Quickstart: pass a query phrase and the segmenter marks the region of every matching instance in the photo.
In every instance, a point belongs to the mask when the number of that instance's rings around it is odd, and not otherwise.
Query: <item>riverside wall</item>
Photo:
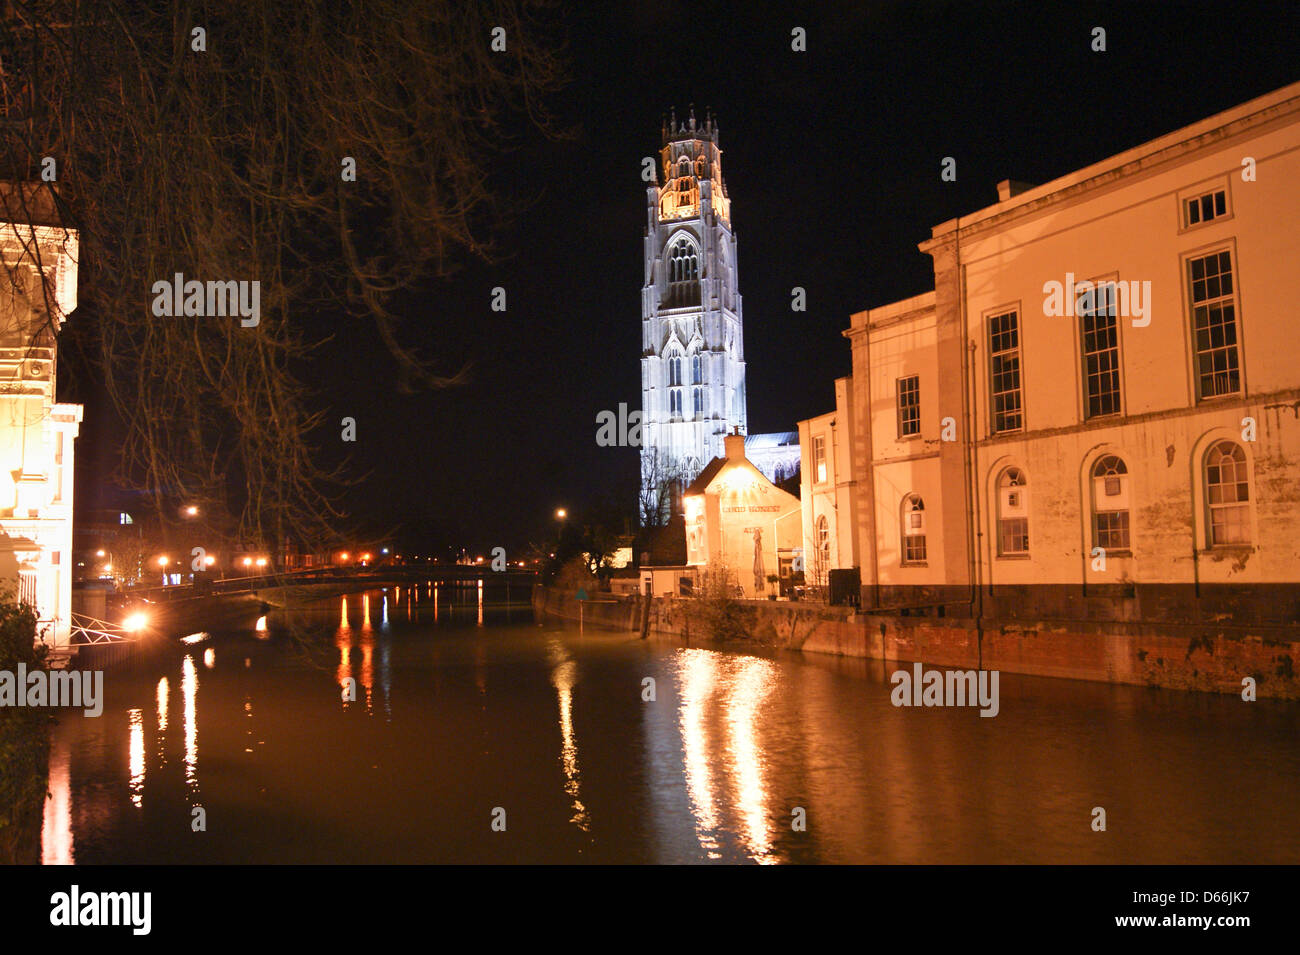
[[[1300,629],[1263,625],[1255,627],[1224,623],[1191,625],[1124,622],[1005,621],[855,613],[852,608],[783,601],[741,601],[736,609],[748,638],[726,642],[740,649],[747,643],[776,648],[965,669],[984,669],[1021,674],[1209,692],[1241,694],[1246,676],[1255,679],[1257,698],[1300,699]],[[654,597],[649,608],[648,634],[708,641],[713,635],[701,602],[692,598]],[[614,600],[586,601],[581,611],[585,627],[640,632],[645,598],[635,596]],[[573,594],[539,586],[534,589],[533,606],[538,614],[578,622],[578,602]]]

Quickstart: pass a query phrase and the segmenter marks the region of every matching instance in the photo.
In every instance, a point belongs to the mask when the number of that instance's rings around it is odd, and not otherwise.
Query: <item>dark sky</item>
[[[562,19],[573,80],[551,106],[576,137],[558,142],[521,128],[493,171],[497,183],[527,204],[495,237],[504,259],[492,265],[472,264],[412,300],[406,334],[449,372],[469,364],[470,383],[451,391],[399,395],[392,363],[368,327],[340,327],[311,379],[335,421],[348,414],[359,421],[351,467],[370,476],[350,497],[351,512],[364,525],[396,524],[478,549],[541,540],[558,505],[582,519],[603,496],[634,508],[637,452],[596,446],[596,413],[640,404],[640,298],[645,205],[640,159],[657,152],[662,114],[711,107],[720,124],[723,165],[738,240],[751,432],[794,429],[795,421],[831,410],[834,378],[850,373],[849,347],[841,335],[851,313],[932,289],[932,261],[916,249],[935,224],[994,203],[997,180],[1047,181],[1300,78],[1300,5],[1223,3],[823,2],[812,6],[658,1],[651,3],[572,3]],[[90,414],[78,450],[100,459],[113,449],[95,445]],[[790,289],[807,289],[808,311],[791,312]],[[507,312],[490,311],[492,287],[507,289]],[[957,161],[957,182],[939,181],[942,157]],[[807,29],[807,52],[791,51],[791,29]],[[1090,50],[1093,27],[1106,29],[1106,53]]]

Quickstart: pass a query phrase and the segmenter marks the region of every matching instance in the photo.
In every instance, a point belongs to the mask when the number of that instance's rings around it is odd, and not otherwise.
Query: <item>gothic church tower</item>
[[[688,120],[678,125],[675,114],[664,127],[658,180],[647,188],[648,225],[644,243],[644,285],[642,295],[642,511],[663,521],[677,494],[715,457],[724,457],[724,434],[747,431],[742,303],[737,281],[737,241],[731,225],[730,206],[721,171],[717,126],[711,116],[698,126],[692,109]]]

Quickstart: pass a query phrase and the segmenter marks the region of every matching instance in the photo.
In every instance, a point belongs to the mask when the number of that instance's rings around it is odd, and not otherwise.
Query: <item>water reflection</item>
[[[44,810],[42,833],[42,865],[70,865],[75,862],[70,779],[71,752],[68,741],[62,733],[53,733],[51,741],[48,789]]]
[[[198,776],[198,737],[197,710],[198,672],[192,655],[187,654],[182,661],[182,675],[181,686],[183,702],[185,747],[184,752],[185,778],[192,805],[197,805],[199,793]]]
[[[134,708],[128,711],[129,727],[129,765],[130,777],[128,785],[132,804],[138,808],[142,808],[145,771],[145,763],[143,713],[142,709]]]
[[[679,721],[686,782],[697,839],[709,859],[721,859],[716,833],[719,823],[713,795],[714,784],[710,762],[711,750],[705,720],[705,705],[716,682],[718,654],[703,650],[687,650],[682,654],[679,673],[680,695]]]
[[[588,813],[580,798],[580,776],[578,768],[577,740],[573,725],[573,688],[576,682],[577,666],[557,640],[550,643],[550,653],[553,666],[550,679],[557,691],[558,696],[561,737],[560,761],[565,779],[564,790],[572,802],[573,814],[569,821],[585,832],[590,832],[590,821]]]
[[[731,757],[729,771],[737,790],[735,796],[743,821],[741,836],[751,858],[763,862],[773,862],[770,824],[772,807],[769,806],[765,775],[767,768],[756,732],[763,703],[771,691],[776,679],[775,667],[770,661],[754,658],[740,658],[736,661],[738,670],[731,682],[725,704],[729,728],[729,744],[727,751]]]

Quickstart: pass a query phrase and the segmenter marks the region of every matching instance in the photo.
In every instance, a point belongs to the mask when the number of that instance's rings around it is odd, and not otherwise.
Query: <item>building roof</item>
[[[699,494],[704,493],[709,485],[728,460],[724,457],[714,457],[687,488],[684,494]]]
[[[746,435],[744,446],[747,455],[750,451],[755,451],[798,444],[798,431],[787,431]]]

